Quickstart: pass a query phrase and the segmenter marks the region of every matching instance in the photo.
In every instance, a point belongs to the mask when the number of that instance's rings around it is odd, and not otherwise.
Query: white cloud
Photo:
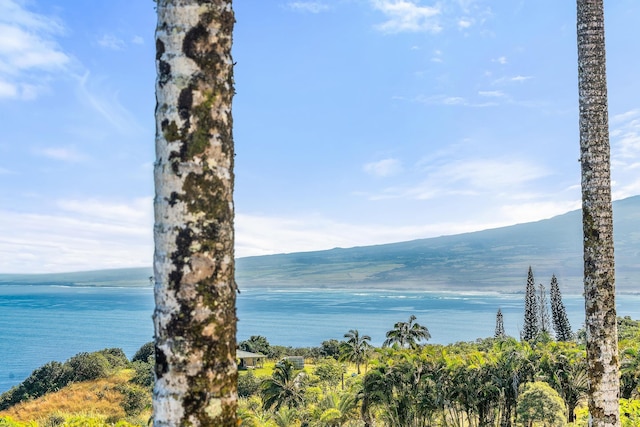
[[[36,273],[73,271],[109,268],[148,266],[152,263],[153,244],[152,235],[152,198],[144,198],[121,203],[91,200],[68,200],[59,202],[62,210],[45,214],[12,211],[0,208],[0,271],[18,273]]]
[[[420,163],[424,176],[420,183],[386,188],[375,194],[367,195],[370,200],[401,199],[427,200],[454,195],[464,197],[482,196],[491,197],[501,195],[503,204],[509,199],[521,197],[522,189],[538,179],[549,176],[550,172],[542,165],[534,164],[524,160],[504,158],[494,159],[463,159]]]
[[[36,148],[32,150],[34,154],[56,160],[75,163],[76,162],[81,162],[86,160],[89,158],[87,156],[79,152],[73,147],[46,147],[44,148]]]
[[[140,36],[137,35],[132,38],[131,43],[138,45],[143,45],[144,43],[144,38]]]
[[[341,222],[315,215],[293,218],[271,217],[257,215],[237,214],[236,219],[236,256],[240,257],[330,249],[336,247],[344,248],[396,242],[436,236],[461,233],[497,227],[509,224],[504,222],[440,222],[421,225],[396,225],[392,226],[362,223],[354,224]]]
[[[18,87],[14,84],[4,81],[0,80],[0,99],[5,98],[13,98],[17,97],[18,93]]]
[[[480,91],[477,93],[481,96],[487,97],[498,98],[505,97],[505,93],[501,91]]]
[[[389,158],[374,162],[368,163],[364,165],[363,170],[367,173],[379,177],[386,177],[394,175],[402,171],[402,163],[397,159]]]
[[[377,25],[377,29],[386,33],[415,32],[424,32],[437,33],[441,31],[442,27],[438,19],[442,12],[440,6],[420,6],[416,2],[409,0],[372,0],[372,4],[375,9],[380,11],[385,15],[387,19],[384,23]]]
[[[467,18],[462,18],[458,20],[458,27],[461,29],[466,29],[472,26],[473,22],[473,21]]]
[[[517,76],[506,77],[502,77],[493,81],[493,84],[501,84],[518,83],[522,83],[529,80],[533,78],[532,76],[528,76],[516,75]]]
[[[496,62],[502,65],[508,64],[507,63],[507,58],[505,56],[501,56],[496,59],[493,59],[492,62]]]
[[[620,114],[613,115],[610,121],[611,169],[613,198],[618,199],[640,194],[640,178],[638,178],[640,167],[640,109],[634,109]]]
[[[319,13],[324,11],[329,10],[329,6],[323,3],[314,1],[299,1],[295,2],[290,2],[286,5],[291,9],[297,11],[313,13]]]
[[[105,34],[96,42],[102,47],[113,50],[123,50],[126,46],[125,42],[121,39],[112,34]]]
[[[490,107],[498,105],[495,101],[474,102],[464,97],[447,95],[442,94],[440,95],[436,95],[428,96],[420,95],[413,99],[414,102],[417,102],[422,104],[431,105],[458,106],[479,108]]]
[[[16,98],[29,99],[36,96],[44,78],[49,73],[64,70],[66,65],[70,62],[70,57],[64,53],[55,41],[54,36],[63,32],[63,26],[53,17],[36,14],[25,9],[22,3],[11,0],[0,1],[0,98]]]
[[[120,103],[117,92],[106,94],[104,89],[99,86],[101,82],[92,80],[89,71],[82,76],[77,76],[78,85],[77,87],[79,99],[94,110],[105,120],[122,133],[143,132],[144,130],[129,111]]]

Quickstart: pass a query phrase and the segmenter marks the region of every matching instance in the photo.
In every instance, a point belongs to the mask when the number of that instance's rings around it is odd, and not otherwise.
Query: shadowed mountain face
[[[562,293],[582,293],[582,235],[580,210],[545,220],[477,232],[382,245],[243,258],[238,259],[236,277],[240,289],[252,287],[279,287],[314,288],[329,287],[352,288],[409,288],[417,290],[485,291],[524,292],[528,267],[532,267],[537,283],[549,284],[552,274],[557,275]],[[619,292],[640,292],[640,195],[614,202],[614,224],[616,267],[616,284]],[[49,284],[95,286],[149,286],[150,268],[124,269],[41,275],[0,275],[0,283]]]
[[[524,291],[528,267],[532,266],[536,281],[548,286],[552,274],[557,275],[563,293],[580,293],[582,289],[582,230],[580,211],[573,211],[547,220],[464,234],[381,245],[343,249],[242,258],[237,260],[237,281],[241,289],[257,286],[340,287],[364,288],[369,287],[389,288],[394,287],[430,290],[473,291]],[[635,292],[640,281],[640,195],[614,203],[614,222],[617,288],[619,292]]]

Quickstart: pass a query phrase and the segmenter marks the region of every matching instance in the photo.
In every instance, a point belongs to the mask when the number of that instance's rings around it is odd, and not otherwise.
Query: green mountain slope
[[[470,233],[373,246],[242,258],[238,258],[236,279],[240,288],[293,286],[297,287],[408,288],[429,290],[500,291],[521,292],[524,288],[528,266],[532,266],[537,282],[548,284],[553,273],[557,276],[563,293],[581,293],[582,287],[581,211],[573,211],[547,220]],[[617,287],[619,292],[640,292],[640,195],[614,202],[614,225]],[[8,283],[96,286],[149,286],[150,268],[122,269],[39,275],[0,275],[0,285]]]
[[[464,234],[365,247],[242,258],[237,260],[237,281],[241,289],[256,286],[343,287],[365,288],[370,287],[397,287],[433,290],[523,291],[528,265],[532,265],[537,282],[548,284],[552,274],[556,274],[564,292],[580,293],[582,285],[581,211],[573,211],[547,220]],[[613,203],[618,291],[635,292],[640,276],[640,195]]]

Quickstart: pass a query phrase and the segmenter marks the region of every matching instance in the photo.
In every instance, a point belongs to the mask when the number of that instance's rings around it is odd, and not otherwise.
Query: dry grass
[[[125,412],[122,406],[123,396],[118,390],[119,386],[125,385],[133,373],[129,370],[123,370],[108,378],[85,382],[71,384],[57,392],[51,393],[37,399],[21,403],[4,411],[0,411],[0,416],[9,416],[18,421],[24,422],[34,420],[42,421],[52,415],[89,414],[98,415],[113,419],[125,419]]]

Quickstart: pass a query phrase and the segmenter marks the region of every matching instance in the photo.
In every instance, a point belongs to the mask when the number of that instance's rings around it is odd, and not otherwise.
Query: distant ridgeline
[[[528,266],[535,266],[537,277],[556,276],[564,294],[578,294],[582,292],[582,235],[581,212],[577,210],[545,220],[477,232],[372,246],[241,258],[237,259],[236,278],[240,289],[252,287],[367,288],[400,288],[418,290],[484,291],[522,292]],[[619,292],[637,292],[640,281],[640,195],[614,202],[614,227],[616,274],[616,285]],[[152,274],[152,268],[132,268],[126,269],[43,275],[0,275],[0,285],[10,283],[93,286],[150,286],[149,278]]]
[[[348,287],[412,288],[416,290],[487,291],[523,292],[528,266],[535,266],[537,276],[548,278],[555,274],[564,294],[581,294],[583,276],[581,211],[577,210],[547,220],[470,233],[398,243],[343,249],[242,258],[237,261],[237,281],[240,287],[274,287],[291,285],[314,287]],[[622,292],[637,292],[640,281],[640,195],[614,202],[614,230],[617,291]]]
[[[0,284],[50,285],[67,286],[80,286],[131,287],[150,286],[150,277],[153,273],[152,268],[146,267],[130,268],[89,271],[65,273],[43,274],[0,274]]]

